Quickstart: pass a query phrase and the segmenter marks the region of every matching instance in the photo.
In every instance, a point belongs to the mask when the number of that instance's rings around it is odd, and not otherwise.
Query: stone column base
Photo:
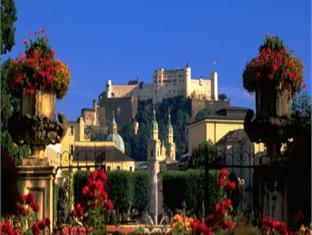
[[[52,231],[53,223],[53,187],[55,172],[54,166],[50,166],[47,159],[41,159],[33,157],[33,158],[22,159],[22,165],[18,166],[18,172],[23,194],[27,194],[31,192],[34,194],[36,202],[40,206],[39,210],[36,215],[39,220],[46,217],[50,219],[51,223],[50,227],[50,231]]]

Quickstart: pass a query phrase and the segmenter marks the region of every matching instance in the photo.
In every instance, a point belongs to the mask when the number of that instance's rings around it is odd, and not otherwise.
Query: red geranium
[[[270,88],[287,89],[293,95],[299,90],[301,89],[303,76],[303,66],[299,58],[292,55],[292,53],[286,49],[282,41],[276,36],[266,37],[264,44],[260,47],[258,56],[251,60],[246,66],[245,70],[243,74],[243,82],[244,88],[251,92],[252,92],[259,88]]]
[[[29,44],[26,38],[23,42],[26,48],[24,53],[20,54],[16,59],[10,61],[9,70],[10,83],[10,87],[13,94],[17,96],[23,96],[27,94],[34,95],[37,90],[44,90],[56,93],[57,98],[63,98],[68,89],[70,80],[70,72],[67,65],[55,58],[55,52],[48,44],[48,39],[41,34],[45,31],[41,30],[36,33],[36,40],[30,39]]]

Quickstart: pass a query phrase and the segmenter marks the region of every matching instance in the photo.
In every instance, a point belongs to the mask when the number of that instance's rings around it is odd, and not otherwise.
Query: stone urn
[[[39,90],[34,95],[30,95],[28,94],[24,96],[22,96],[21,101],[21,116],[28,116],[26,115],[34,116],[32,115],[39,116],[44,116],[48,118],[52,121],[55,121],[56,94],[50,92]]]
[[[256,92],[256,114],[257,118],[281,117],[290,118],[291,114],[290,93],[287,89],[281,89],[281,86],[280,86],[276,88],[272,87],[268,87],[267,89],[261,88],[263,89],[257,89]]]
[[[39,90],[33,95],[26,95],[21,98],[21,113],[12,117],[9,121],[9,126],[14,142],[19,145],[25,144],[29,145],[32,151],[30,158],[37,158],[41,159],[44,158],[44,150],[47,145],[52,144],[59,143],[65,134],[67,124],[65,116],[61,113],[58,114],[58,121],[55,120],[56,101],[56,97],[55,93]]]

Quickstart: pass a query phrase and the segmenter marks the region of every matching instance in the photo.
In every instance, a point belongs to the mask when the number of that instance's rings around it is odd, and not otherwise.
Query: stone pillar
[[[39,220],[46,217],[50,219],[50,231],[52,231],[54,222],[53,219],[53,187],[55,172],[55,168],[49,165],[48,159],[28,158],[30,159],[23,159],[22,165],[18,167],[18,172],[21,183],[22,193],[27,194],[31,192],[34,194],[36,202],[40,206],[39,210],[36,215]]]

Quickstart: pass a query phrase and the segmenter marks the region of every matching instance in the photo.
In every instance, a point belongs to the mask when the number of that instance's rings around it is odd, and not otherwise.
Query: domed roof
[[[123,139],[118,133],[112,133],[110,134],[109,134],[106,140],[109,141],[111,141],[115,143],[116,148],[120,150],[123,153],[125,153],[125,147]]]
[[[115,143],[116,148],[120,150],[123,153],[125,153],[125,147],[123,139],[118,133],[117,123],[116,123],[114,115],[114,111],[113,114],[113,118],[111,128],[112,133],[108,135],[106,141],[111,141]]]

